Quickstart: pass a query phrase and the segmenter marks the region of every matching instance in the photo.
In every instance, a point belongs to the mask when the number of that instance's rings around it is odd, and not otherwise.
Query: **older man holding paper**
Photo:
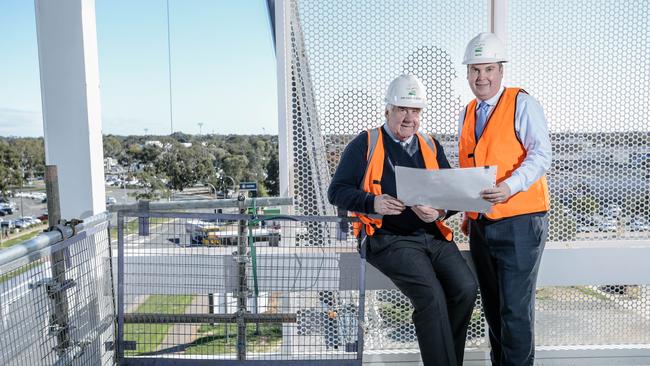
[[[328,191],[328,197],[331,203],[342,209],[355,212],[362,222],[355,227],[355,234],[367,242],[367,261],[391,279],[410,300],[415,310],[412,316],[424,366],[462,366],[466,333],[477,292],[477,284],[466,262],[453,240],[453,232],[444,223],[446,211],[425,205],[414,205],[409,207],[396,198],[395,170],[398,165],[422,170],[450,168],[442,147],[430,136],[418,132],[421,112],[426,105],[426,91],[420,81],[413,75],[402,75],[391,82],[387,90],[385,115],[386,121],[382,126],[360,133],[345,149]],[[439,187],[426,187],[433,190]]]

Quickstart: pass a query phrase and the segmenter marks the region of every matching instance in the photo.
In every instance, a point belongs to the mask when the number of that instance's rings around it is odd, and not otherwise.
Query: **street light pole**
[[[225,175],[222,177],[226,178],[230,179],[230,180],[232,183],[233,192],[237,191],[236,190],[236,185],[235,181],[232,177]],[[226,198],[229,198],[227,192],[227,188],[226,191]]]
[[[23,187],[24,173],[24,166],[21,165],[21,173],[20,186],[21,190],[20,201],[20,205],[21,219],[24,215],[23,208],[23,193],[24,185]]]
[[[199,136],[203,135],[202,134],[202,129],[203,123],[201,122],[198,123],[199,129]]]
[[[211,187],[214,192],[214,198],[216,199],[218,198],[217,193],[216,187],[210,183],[205,183],[210,187]]]

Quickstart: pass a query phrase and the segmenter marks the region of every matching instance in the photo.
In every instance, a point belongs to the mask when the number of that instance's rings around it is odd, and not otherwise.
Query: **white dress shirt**
[[[517,97],[514,127],[517,136],[522,143],[526,151],[526,157],[520,166],[504,181],[510,189],[512,195],[521,191],[525,191],[550,168],[552,159],[552,150],[547,123],[542,107],[536,99],[525,93],[520,93]],[[497,94],[484,102],[490,105],[488,113],[488,120],[499,98],[506,89],[503,85]],[[463,128],[466,106],[462,111],[459,118],[459,138]],[[477,99],[477,108],[482,101]]]

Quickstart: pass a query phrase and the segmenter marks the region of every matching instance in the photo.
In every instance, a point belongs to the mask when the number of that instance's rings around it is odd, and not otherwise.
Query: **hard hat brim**
[[[505,59],[501,58],[477,58],[475,59],[463,60],[462,64],[466,65],[477,64],[501,63],[505,63],[509,62]]]

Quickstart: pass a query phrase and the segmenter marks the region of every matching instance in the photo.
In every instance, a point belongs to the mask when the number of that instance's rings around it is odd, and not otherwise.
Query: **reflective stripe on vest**
[[[515,116],[517,95],[521,92],[525,93],[524,89],[514,88],[506,88],[493,110],[477,143],[475,136],[475,113],[477,101],[473,99],[467,106],[462,130],[459,141],[459,161],[460,168],[497,165],[496,183],[500,183],[511,176],[512,172],[518,168],[526,157],[526,150],[516,135],[515,126]],[[525,191],[521,191],[512,196],[506,202],[493,205],[491,211],[484,215],[493,220],[529,213],[549,211],[550,203],[546,177],[542,176]],[[479,215],[474,212],[468,212],[469,218],[476,219]]]
[[[379,127],[367,131],[368,135],[367,165],[363,180],[359,189],[377,196],[382,194],[381,187],[381,180],[383,175],[384,159],[385,154],[383,142],[383,137]],[[428,135],[416,133],[426,169],[439,169],[436,155],[437,151],[435,143]],[[365,225],[365,231],[367,235],[372,236],[376,230],[382,226],[382,215],[369,215],[356,213],[352,213],[353,216],[359,217],[360,221],[353,224],[355,236],[359,236],[361,230]],[[453,240],[453,232],[443,221],[436,221],[435,224],[447,241]]]

